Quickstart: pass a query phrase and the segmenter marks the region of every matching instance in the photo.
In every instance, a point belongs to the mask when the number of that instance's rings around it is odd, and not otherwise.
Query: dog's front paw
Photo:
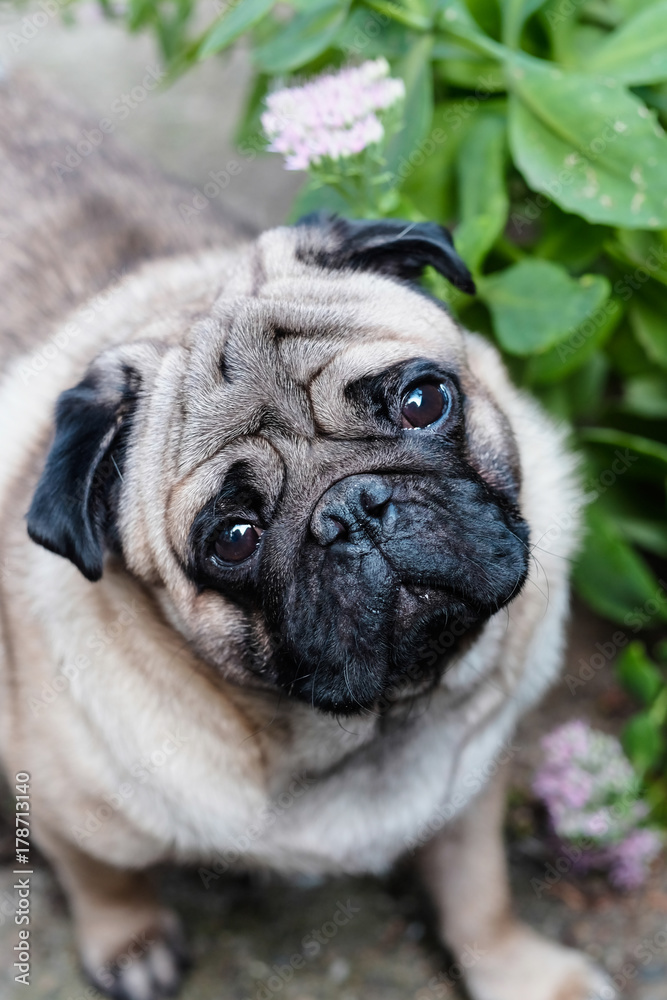
[[[120,953],[102,966],[95,969],[86,964],[86,970],[95,987],[116,1000],[158,1000],[175,995],[181,986],[183,975],[190,963],[180,923],[173,913],[167,912],[162,915],[157,927],[135,936]]]
[[[615,1000],[617,994],[606,975],[578,951],[550,942],[528,928],[518,924],[496,944],[488,949],[478,949],[475,961],[469,964],[466,974],[466,984],[473,1000]]]

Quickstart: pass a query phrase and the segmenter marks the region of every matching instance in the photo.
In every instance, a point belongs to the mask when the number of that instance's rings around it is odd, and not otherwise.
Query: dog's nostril
[[[313,519],[311,526],[311,530],[314,536],[321,546],[328,546],[337,541],[347,540],[348,536],[348,528],[342,521],[335,517],[325,513]]]
[[[359,503],[363,512],[374,519],[381,520],[385,516],[391,500],[393,491],[389,483],[378,480],[365,483],[359,493]]]
[[[334,541],[340,540],[346,537],[348,533],[348,529],[342,522],[335,518],[329,518],[330,523],[335,533],[331,540]]]
[[[365,536],[364,523],[368,529],[389,529],[396,514],[392,499],[394,490],[392,484],[380,476],[350,476],[336,483],[322,496],[313,513],[310,525],[311,533],[320,545],[328,546],[335,542],[362,543]]]
[[[379,499],[365,492],[361,496],[361,506],[365,513],[374,518],[381,519],[386,511],[389,503],[389,497],[383,499]]]

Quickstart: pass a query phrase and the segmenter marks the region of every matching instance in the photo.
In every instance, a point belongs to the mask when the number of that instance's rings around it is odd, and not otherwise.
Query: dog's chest
[[[489,765],[512,733],[517,703],[505,700],[499,704],[495,688],[486,686],[465,704],[452,711],[450,692],[438,691],[421,715],[380,729],[373,719],[346,721],[342,731],[335,720],[322,718],[317,735],[311,730],[275,758],[268,785],[261,789],[211,754],[205,742],[185,735],[183,750],[155,771],[127,807],[134,822],[142,825],[144,816],[151,816],[151,833],[160,829],[173,857],[213,861],[216,870],[256,864],[283,871],[312,873],[384,871],[402,852],[415,850],[451,819],[484,784]]]
[[[70,735],[81,712],[86,720],[80,738],[77,784],[86,789],[94,778],[101,809],[112,814],[94,835],[105,855],[122,848],[119,823],[145,841],[153,861],[170,858],[214,864],[223,870],[237,864],[264,865],[278,870],[316,873],[382,871],[401,853],[415,849],[454,816],[482,786],[497,755],[510,736],[523,702],[518,688],[510,698],[507,689],[484,681],[498,655],[505,622],[490,623],[471,654],[446,676],[446,683],[405,717],[382,724],[373,716],[339,720],[313,712],[308,706],[289,707],[289,721],[269,715],[264,725],[249,725],[242,695],[218,695],[196,672],[186,674],[173,657],[158,673],[143,670],[139,661],[116,656],[117,643],[74,674],[67,694],[50,707],[49,718]],[[76,823],[84,826],[91,798],[85,797]],[[120,865],[128,859],[113,855]]]
[[[258,830],[253,832],[246,850],[252,857],[275,868],[310,872],[382,872],[403,852],[412,853],[446,824],[485,783],[489,765],[510,736],[516,720],[513,704],[505,703],[497,713],[497,699],[492,689],[485,689],[457,717],[451,712],[445,692],[434,698],[427,715],[377,736],[320,778],[307,775],[302,783],[292,781],[287,789],[271,798]],[[489,715],[489,723],[476,730],[475,725]]]

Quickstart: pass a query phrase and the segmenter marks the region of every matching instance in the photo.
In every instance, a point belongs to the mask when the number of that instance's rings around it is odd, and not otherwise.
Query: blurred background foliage
[[[172,79],[243,39],[256,72],[237,139],[256,148],[264,143],[259,120],[267,90],[339,65],[385,56],[406,85],[404,127],[392,137],[386,158],[396,196],[386,212],[401,218],[435,220],[453,229],[456,246],[475,276],[479,294],[474,298],[452,290],[435,274],[426,275],[431,290],[445,299],[464,324],[491,337],[500,348],[516,382],[536,395],[548,410],[571,425],[574,443],[582,456],[586,534],[573,574],[578,593],[594,610],[617,624],[629,640],[642,630],[645,643],[633,642],[623,653],[617,673],[639,706],[625,733],[625,748],[647,783],[655,809],[667,810],[666,757],[667,709],[667,650],[658,641],[667,616],[667,135],[667,0],[293,0],[287,3],[270,0],[131,0],[125,5],[99,0],[106,17],[123,20],[130,32],[151,31]],[[306,182],[289,218],[317,207],[350,212],[335,190]],[[532,541],[539,559],[540,538]],[[76,18],[76,0],[67,9]]]

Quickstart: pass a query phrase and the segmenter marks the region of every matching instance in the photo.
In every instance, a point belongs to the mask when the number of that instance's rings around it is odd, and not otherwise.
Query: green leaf
[[[549,411],[558,419],[573,423],[583,419],[593,419],[598,416],[601,406],[608,375],[609,364],[604,354],[600,351],[595,351],[581,366],[561,380],[533,384],[531,388]],[[529,368],[533,361],[538,361],[539,357],[530,360]]]
[[[657,228],[667,225],[667,139],[653,112],[615,80],[597,78],[580,73],[564,72],[545,62],[515,53],[509,73],[511,88],[509,122],[510,144],[515,162],[532,188],[546,194],[565,210],[579,214],[590,221],[634,228]]]
[[[347,19],[339,31],[334,43],[336,48],[343,52],[348,60],[356,58],[371,59],[383,56],[391,62],[407,54],[414,39],[411,33],[396,22],[388,19],[363,6],[353,7]]]
[[[509,203],[505,181],[506,149],[506,123],[504,118],[496,115],[478,115],[472,124],[459,149],[458,164],[458,176],[461,220],[455,234],[457,250],[472,271],[477,272],[482,261],[505,226]]]
[[[316,211],[324,211],[343,215],[350,214],[350,206],[341,193],[328,185],[313,186],[311,182],[307,181],[303,188],[301,188],[290,210],[287,220],[289,224],[294,224],[303,216]]]
[[[581,272],[592,266],[602,254],[608,241],[610,232],[609,227],[593,225],[576,215],[565,213],[557,205],[551,204],[546,207],[542,216],[543,234],[534,248],[534,255],[552,260],[574,272]]]
[[[294,16],[286,25],[281,25],[273,38],[255,50],[252,57],[254,62],[265,74],[276,75],[288,72],[309,63],[331,45],[347,16],[349,3],[338,0],[328,0],[328,2],[315,4],[307,10]]]
[[[239,0],[241,1],[226,9],[205,34],[200,44],[197,55],[201,59],[221,51],[230,45],[261,21],[274,7],[276,0]]]
[[[609,36],[608,30],[593,25],[576,23],[572,26],[572,30],[566,35],[567,41],[567,47],[565,51],[561,48],[557,56],[554,56],[555,61],[561,64],[563,68],[579,70],[585,72],[589,72],[589,62],[591,56]]]
[[[667,368],[667,314],[657,310],[651,302],[637,298],[629,307],[629,316],[631,325],[637,339],[651,359],[663,368]],[[667,305],[667,293],[665,299]]]
[[[651,717],[648,712],[641,712],[631,718],[626,725],[622,733],[622,744],[627,755],[640,776],[644,775],[659,763],[665,748],[665,739],[660,727]]]
[[[641,377],[628,379],[623,386],[623,396],[620,408],[625,412],[631,413],[649,419],[667,419],[667,376],[650,375]]]
[[[126,16],[129,30],[134,31],[154,21],[156,13],[155,7],[151,0],[129,0]]]
[[[393,135],[388,144],[387,155],[387,169],[392,173],[400,175],[400,169],[404,168],[410,154],[418,147],[430,128],[433,116],[433,85],[431,63],[431,56],[433,41],[432,36],[426,35],[415,42],[407,56],[392,67],[392,75],[399,76],[404,80],[406,91],[403,113],[403,127]]]
[[[566,394],[570,403],[571,414],[570,418],[572,422],[584,419],[591,420],[598,416],[608,380],[609,364],[605,355],[600,351],[596,351],[584,363],[562,381],[557,384]]]
[[[266,139],[261,124],[261,114],[264,109],[264,104],[270,85],[270,78],[259,73],[253,80],[237,125],[234,137],[234,142],[237,147],[248,142],[254,148],[259,147],[263,149],[266,145]]]
[[[471,14],[463,0],[443,0],[440,4],[439,27],[446,30],[463,31],[470,34],[483,34],[480,30],[479,26]]]
[[[495,93],[506,89],[504,71],[497,61],[477,55],[458,42],[436,39],[433,49],[433,58],[436,62],[436,70],[438,78],[464,88],[468,88],[478,92],[481,88],[486,93]]]
[[[648,657],[643,643],[636,641],[630,644],[622,653],[617,660],[615,667],[616,674],[620,682],[634,697],[645,705],[650,706],[664,686],[664,679],[661,673]]]
[[[644,272],[663,285],[667,285],[667,246],[664,232],[651,232],[636,230],[619,229],[616,233],[616,238],[607,242],[605,248],[608,255],[623,265],[630,265],[636,269],[640,269],[638,274],[626,274],[623,278],[623,287],[618,290],[626,302],[629,300],[637,289],[638,280],[644,280]]]
[[[501,0],[503,20],[503,42],[507,45],[514,48],[518,47],[523,26],[527,20],[543,6],[546,0]]]
[[[604,277],[597,275],[586,275],[577,280],[570,277],[565,270],[553,263],[537,259],[526,259],[497,274],[481,279],[478,290],[492,312],[497,337],[502,347],[510,353],[522,356],[543,352],[572,335],[581,324],[599,308],[609,295],[609,283]]]
[[[624,540],[652,553],[662,556],[667,556],[667,521],[664,510],[664,501],[660,496],[660,490],[647,490],[644,483],[638,490],[636,479],[612,483],[613,489],[605,488],[603,481],[608,482],[605,471],[611,469],[612,464],[609,459],[609,454],[600,453],[592,465],[590,461],[591,455],[589,448],[587,454],[587,465],[591,468],[590,491],[599,495],[596,502],[615,524]]]
[[[427,30],[432,26],[433,18],[433,11],[424,9],[424,5],[416,4],[399,3],[394,0],[364,0],[366,6],[382,15],[392,19],[406,27],[422,31]]]
[[[597,503],[593,503],[586,511],[587,533],[584,540],[584,547],[574,565],[573,578],[579,594],[598,613],[614,621],[627,625],[641,608],[651,602],[657,603],[660,588],[657,580],[642,558],[623,539],[612,518],[603,511]],[[667,621],[667,603],[658,604],[656,616]]]
[[[660,520],[652,520],[645,518],[638,518],[634,519],[622,516],[617,518],[617,524],[625,540],[651,553],[667,558],[667,523],[664,519]]]
[[[663,478],[667,470],[664,466],[667,466],[667,445],[643,436],[625,432],[612,427],[591,427],[580,429],[580,439],[588,443],[602,445],[612,448],[627,450],[647,459],[655,469],[656,478]]]
[[[608,23],[614,24],[628,19],[632,17],[640,10],[650,7],[657,2],[655,0],[613,0],[613,3],[607,8],[612,16],[617,16]],[[606,7],[608,0],[605,0]]]
[[[408,197],[425,217],[444,224],[450,220],[456,208],[454,177],[454,163],[460,140],[465,133],[464,127],[455,133],[450,126],[449,118],[451,110],[449,104],[439,104],[435,109],[428,135],[422,142],[419,149],[404,159],[399,169],[398,180],[402,193]]]
[[[496,38],[500,36],[502,27],[502,17],[499,0],[465,0],[465,6],[481,30],[492,38]],[[441,0],[438,0],[438,5],[441,6]]]
[[[655,366],[648,358],[645,352],[637,340],[628,322],[623,321],[610,339],[606,346],[606,353],[615,369],[623,378],[643,376],[655,372]]]
[[[477,53],[495,59],[502,59],[510,52],[482,30],[466,5],[462,0],[441,0],[437,25],[443,33],[445,40],[457,39]],[[486,20],[494,20],[492,13],[491,18]]]
[[[526,369],[525,381],[529,384],[541,384],[559,381],[582,367],[606,342],[624,315],[616,299],[608,299],[582,324],[574,330],[570,336],[545,353],[531,358]]]
[[[403,0],[404,5],[409,11],[412,17],[417,18],[421,18],[425,27],[432,27],[434,19],[438,12],[440,7],[440,0]]]
[[[610,35],[606,41],[595,49],[587,64],[587,71],[610,76],[629,84],[648,84],[667,79],[667,0],[662,0],[639,12]]]

